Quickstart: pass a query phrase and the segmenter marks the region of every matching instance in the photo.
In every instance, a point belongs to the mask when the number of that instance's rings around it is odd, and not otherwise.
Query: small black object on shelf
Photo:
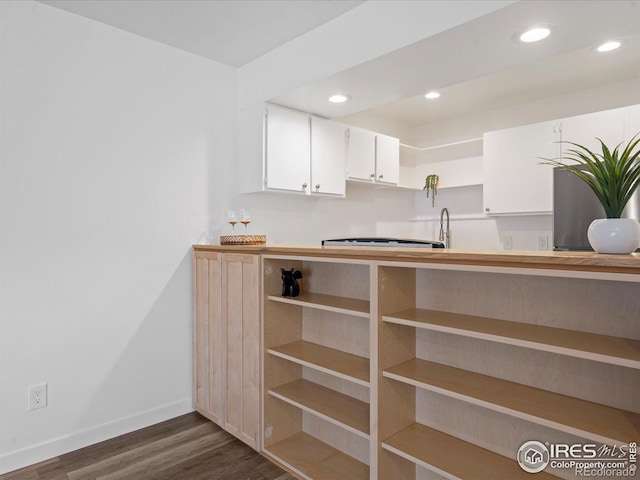
[[[302,273],[299,271],[292,268],[288,270],[281,268],[283,284],[282,289],[282,297],[297,297],[300,293],[300,286],[297,280],[302,278]]]

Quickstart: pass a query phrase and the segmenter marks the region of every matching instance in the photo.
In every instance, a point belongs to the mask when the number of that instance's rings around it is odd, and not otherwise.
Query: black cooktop
[[[438,241],[392,238],[386,237],[360,237],[358,238],[348,238],[324,240],[322,242],[322,246],[360,246],[383,247],[401,247],[424,248],[443,248],[445,247],[443,243]]]

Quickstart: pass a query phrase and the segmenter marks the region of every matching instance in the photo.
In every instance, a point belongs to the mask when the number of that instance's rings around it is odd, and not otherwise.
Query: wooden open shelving
[[[531,479],[531,475],[522,470],[515,461],[420,424],[414,423],[382,442],[382,448],[398,455],[414,463],[439,474],[448,479],[501,480]],[[545,480],[558,479],[541,471],[534,478]]]
[[[634,320],[640,312],[640,277],[635,270],[602,272],[567,263],[561,272],[548,255],[540,258],[550,263],[521,264],[516,258],[480,258],[454,252],[442,260],[437,253],[400,252],[391,256],[379,251],[374,256],[335,247],[316,254],[309,250],[263,252],[263,372],[262,451],[305,479],[417,480],[436,474],[449,479],[496,480],[530,478],[513,457],[526,440],[557,442],[584,441],[620,445],[640,437],[640,409],[636,407],[639,390],[635,386],[640,378],[640,340]],[[279,297],[282,266],[304,272],[303,294],[295,298]],[[550,466],[535,477],[547,480],[564,473]],[[548,326],[536,325],[543,318]]]
[[[499,320],[484,317],[413,308],[383,316],[383,321],[414,327],[514,345],[632,368],[640,369],[640,341],[629,339],[529,324]]]
[[[301,379],[269,390],[269,394],[322,418],[364,438],[368,439],[370,430],[369,407],[367,403],[306,380]]]
[[[354,355],[305,341],[298,341],[287,344],[267,349],[268,353],[311,368],[369,387],[369,360],[365,358]]]
[[[325,443],[302,431],[267,448],[267,453],[296,472],[309,479],[336,480],[369,480],[369,466],[347,455]]]
[[[385,370],[383,376],[500,412],[583,437],[607,444],[618,444],[627,442],[631,439],[640,437],[640,415],[630,412],[515,383],[428,361],[414,359]]]
[[[371,391],[371,363],[368,357],[371,350],[371,302],[367,298],[370,294],[370,265],[359,262],[352,263],[339,260],[293,257],[264,258],[263,280],[264,302],[264,342],[263,443],[265,452],[304,479],[352,479],[369,480],[372,474],[369,467],[374,449],[370,426],[375,424],[370,417]],[[280,270],[283,264],[287,268],[295,268],[303,273],[303,290],[299,296],[291,298],[278,296],[281,285]]]
[[[308,292],[305,292],[296,297],[285,297],[270,295],[267,300],[309,307],[317,309],[367,318],[370,316],[370,302],[367,300],[363,300],[339,296]]]

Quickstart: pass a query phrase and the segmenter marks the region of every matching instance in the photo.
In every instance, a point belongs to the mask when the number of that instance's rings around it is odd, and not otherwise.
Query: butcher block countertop
[[[625,255],[598,254],[593,252],[514,251],[410,248],[388,247],[318,246],[283,245],[268,245],[247,246],[198,244],[193,246],[195,251],[231,253],[245,253],[269,255],[277,255],[350,259],[390,262],[403,262],[454,265],[468,265],[540,269],[629,274],[640,275],[640,253]]]

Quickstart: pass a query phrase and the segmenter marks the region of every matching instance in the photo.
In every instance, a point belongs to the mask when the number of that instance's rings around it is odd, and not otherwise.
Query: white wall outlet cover
[[[33,385],[29,387],[29,410],[33,410],[46,407],[48,403],[47,392],[47,383],[41,383],[43,384]]]

